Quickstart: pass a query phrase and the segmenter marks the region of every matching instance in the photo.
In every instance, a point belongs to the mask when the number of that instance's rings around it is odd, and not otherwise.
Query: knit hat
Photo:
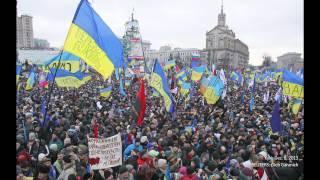
[[[47,158],[45,154],[41,153],[38,155],[38,161],[43,162],[49,160],[51,160]]]
[[[233,166],[234,166],[239,162],[235,159],[231,159],[230,161],[230,165]]]
[[[58,151],[58,147],[57,144],[51,144],[49,148],[51,151]]]
[[[84,155],[88,153],[88,147],[85,145],[81,144],[77,147],[79,147],[78,150],[78,151],[80,155]]]
[[[159,155],[159,152],[154,150],[152,150],[148,152],[149,155],[154,158],[155,157]]]
[[[134,169],[133,165],[129,164],[127,164],[126,167],[129,172],[130,170]]]
[[[179,173],[183,175],[183,176],[187,175],[187,168],[186,167],[182,167],[179,169]]]
[[[19,155],[18,158],[18,162],[23,162],[27,160],[27,157],[24,155]]]
[[[119,173],[122,174],[128,171],[127,167],[123,165],[123,167],[122,165],[119,169]]]
[[[141,144],[142,143],[148,142],[148,140],[147,136],[142,136],[140,140]]]
[[[35,133],[31,132],[30,134],[29,132],[29,140],[35,140],[36,138],[36,137]]]
[[[265,151],[261,151],[261,152],[258,153],[260,154],[257,154],[263,156],[266,161],[268,157],[268,156],[266,152]]]

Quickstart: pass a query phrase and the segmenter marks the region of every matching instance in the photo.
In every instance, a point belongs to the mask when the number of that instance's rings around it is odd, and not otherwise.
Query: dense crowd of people
[[[46,120],[41,112],[42,99],[50,89],[43,89],[35,85],[31,91],[24,91],[28,70],[24,70],[19,81],[19,88],[17,92],[16,119],[17,128],[16,133],[16,179],[48,179],[52,180],[91,179],[115,179],[162,180],[167,178],[185,180],[237,179],[241,180],[260,179],[266,178],[270,179],[303,179],[304,118],[303,105],[298,115],[293,115],[288,107],[288,100],[284,97],[281,101],[281,122],[283,129],[282,135],[272,133],[270,122],[275,101],[274,97],[279,88],[278,83],[256,83],[255,106],[252,112],[249,108],[250,90],[245,82],[243,86],[236,86],[229,78],[227,87],[226,96],[214,105],[207,104],[204,98],[199,92],[200,83],[193,83],[192,95],[188,101],[178,93],[173,95],[176,101],[176,108],[173,114],[166,112],[161,95],[157,97],[152,95],[153,91],[146,81],[146,111],[142,126],[137,126],[132,114],[132,107],[141,82],[136,78],[132,78],[130,85],[125,87],[126,97],[119,94],[119,82],[112,76],[112,95],[108,98],[100,97],[99,88],[109,85],[107,81],[103,81],[98,74],[93,74],[92,79],[78,89],[54,87],[53,85]],[[106,138],[120,133],[122,141],[123,161],[121,166],[98,170],[91,170],[89,160],[88,137],[93,137],[93,127],[96,122],[99,126],[99,138]],[[282,163],[293,164],[297,163],[297,167],[279,167],[257,166],[257,163]],[[263,102],[263,96],[267,89],[271,92],[268,102]],[[284,160],[293,159],[294,161]]]

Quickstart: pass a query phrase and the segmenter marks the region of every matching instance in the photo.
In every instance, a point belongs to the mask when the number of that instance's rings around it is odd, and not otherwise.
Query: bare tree
[[[263,61],[262,66],[265,67],[270,67],[273,62],[272,59],[272,57],[268,55],[265,55],[261,58],[263,58]]]

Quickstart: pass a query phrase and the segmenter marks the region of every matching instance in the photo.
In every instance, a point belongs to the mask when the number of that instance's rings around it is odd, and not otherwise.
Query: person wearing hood
[[[124,160],[127,160],[131,153],[131,151],[135,149],[136,150],[139,152],[140,152],[144,149],[143,148],[140,144],[140,140],[141,139],[137,138],[135,139],[135,143],[129,145],[124,151]]]

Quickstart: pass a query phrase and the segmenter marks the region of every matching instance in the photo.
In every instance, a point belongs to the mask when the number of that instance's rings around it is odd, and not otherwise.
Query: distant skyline
[[[169,45],[172,47],[204,49],[206,40],[205,33],[213,28],[217,25],[217,18],[221,8],[221,0],[163,0],[159,1],[153,0],[89,0],[96,11],[114,32],[117,36],[122,37],[125,31],[124,23],[130,19],[133,8],[135,19],[139,20],[140,30],[143,39],[152,42],[151,49],[159,49],[160,46]],[[255,65],[261,65],[263,54],[269,54],[275,62],[278,56],[288,52],[296,52],[301,53],[303,58],[303,46],[304,40],[303,33],[303,0],[266,0],[262,1],[252,0],[224,0],[223,10],[226,15],[226,25],[235,32],[236,37],[248,45],[249,49],[249,63]],[[62,47],[75,12],[80,0],[40,0],[18,0],[17,6],[18,15],[25,14],[33,16],[33,21],[34,37],[48,40],[51,46],[56,47]]]

